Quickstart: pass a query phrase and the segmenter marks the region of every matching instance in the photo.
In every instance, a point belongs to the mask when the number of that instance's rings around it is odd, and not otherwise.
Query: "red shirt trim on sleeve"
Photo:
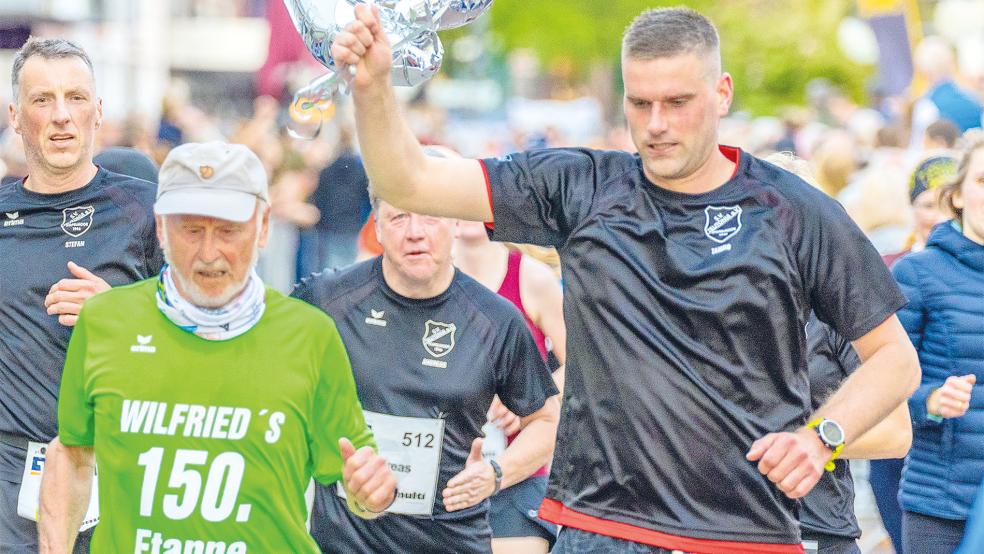
[[[682,537],[618,522],[601,519],[575,511],[552,499],[545,499],[540,507],[539,517],[559,525],[567,526],[589,532],[662,548],[704,554],[805,554],[801,544],[779,544],[725,541]]]
[[[485,222],[485,227],[489,230],[494,230],[494,205],[491,186],[491,183],[487,167],[484,160],[478,160],[482,169],[485,180],[486,188],[489,204],[490,212],[493,212],[493,221]]]

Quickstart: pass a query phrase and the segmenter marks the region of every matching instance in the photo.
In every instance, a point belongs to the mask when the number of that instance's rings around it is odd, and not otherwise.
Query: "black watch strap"
[[[495,485],[492,494],[493,495],[497,494],[501,489],[503,474],[500,466],[494,459],[490,459],[489,463],[493,470],[495,474]]]

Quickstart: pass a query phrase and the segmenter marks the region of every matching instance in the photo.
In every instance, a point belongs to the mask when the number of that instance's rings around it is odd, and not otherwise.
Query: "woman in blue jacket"
[[[908,402],[913,425],[913,443],[903,472],[900,499],[903,509],[903,543],[906,554],[951,554],[959,543],[977,490],[984,476],[984,298],[984,135],[972,136],[959,164],[957,179],[942,190],[941,200],[955,215],[953,220],[940,224],[933,231],[924,251],[901,258],[893,268],[893,273],[910,301],[898,314],[919,354],[923,383]]]

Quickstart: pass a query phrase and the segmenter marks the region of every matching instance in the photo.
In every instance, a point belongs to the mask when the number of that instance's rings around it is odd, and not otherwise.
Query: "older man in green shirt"
[[[102,520],[93,539],[93,551],[174,552],[318,552],[306,529],[304,491],[311,477],[325,484],[341,480],[350,494],[349,509],[363,517],[373,517],[393,501],[396,482],[386,462],[378,456],[357,397],[348,357],[333,322],[318,310],[266,288],[253,270],[259,246],[265,246],[269,212],[265,170],[255,155],[243,146],[210,143],[184,145],[173,150],[162,166],[156,209],[159,236],[168,264],[159,277],[97,295],[85,305],[70,344],[60,393],[58,438],[50,445],[41,495],[40,527],[42,552],[67,552],[85,508],[92,463],[98,463]]]

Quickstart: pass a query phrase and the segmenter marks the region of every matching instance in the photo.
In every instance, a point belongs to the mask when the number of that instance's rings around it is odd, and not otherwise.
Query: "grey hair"
[[[624,33],[622,45],[622,59],[649,60],[693,53],[706,58],[711,62],[708,68],[715,77],[721,72],[720,41],[717,30],[711,21],[699,13],[689,8],[678,7],[653,9],[647,10],[635,18]]]
[[[13,63],[11,75],[11,80],[14,100],[18,99],[20,74],[26,61],[32,57],[38,56],[44,59],[61,59],[75,57],[81,59],[87,66],[94,79],[94,71],[92,63],[86,52],[78,45],[65,39],[57,38],[46,38],[30,37],[16,54]]]

